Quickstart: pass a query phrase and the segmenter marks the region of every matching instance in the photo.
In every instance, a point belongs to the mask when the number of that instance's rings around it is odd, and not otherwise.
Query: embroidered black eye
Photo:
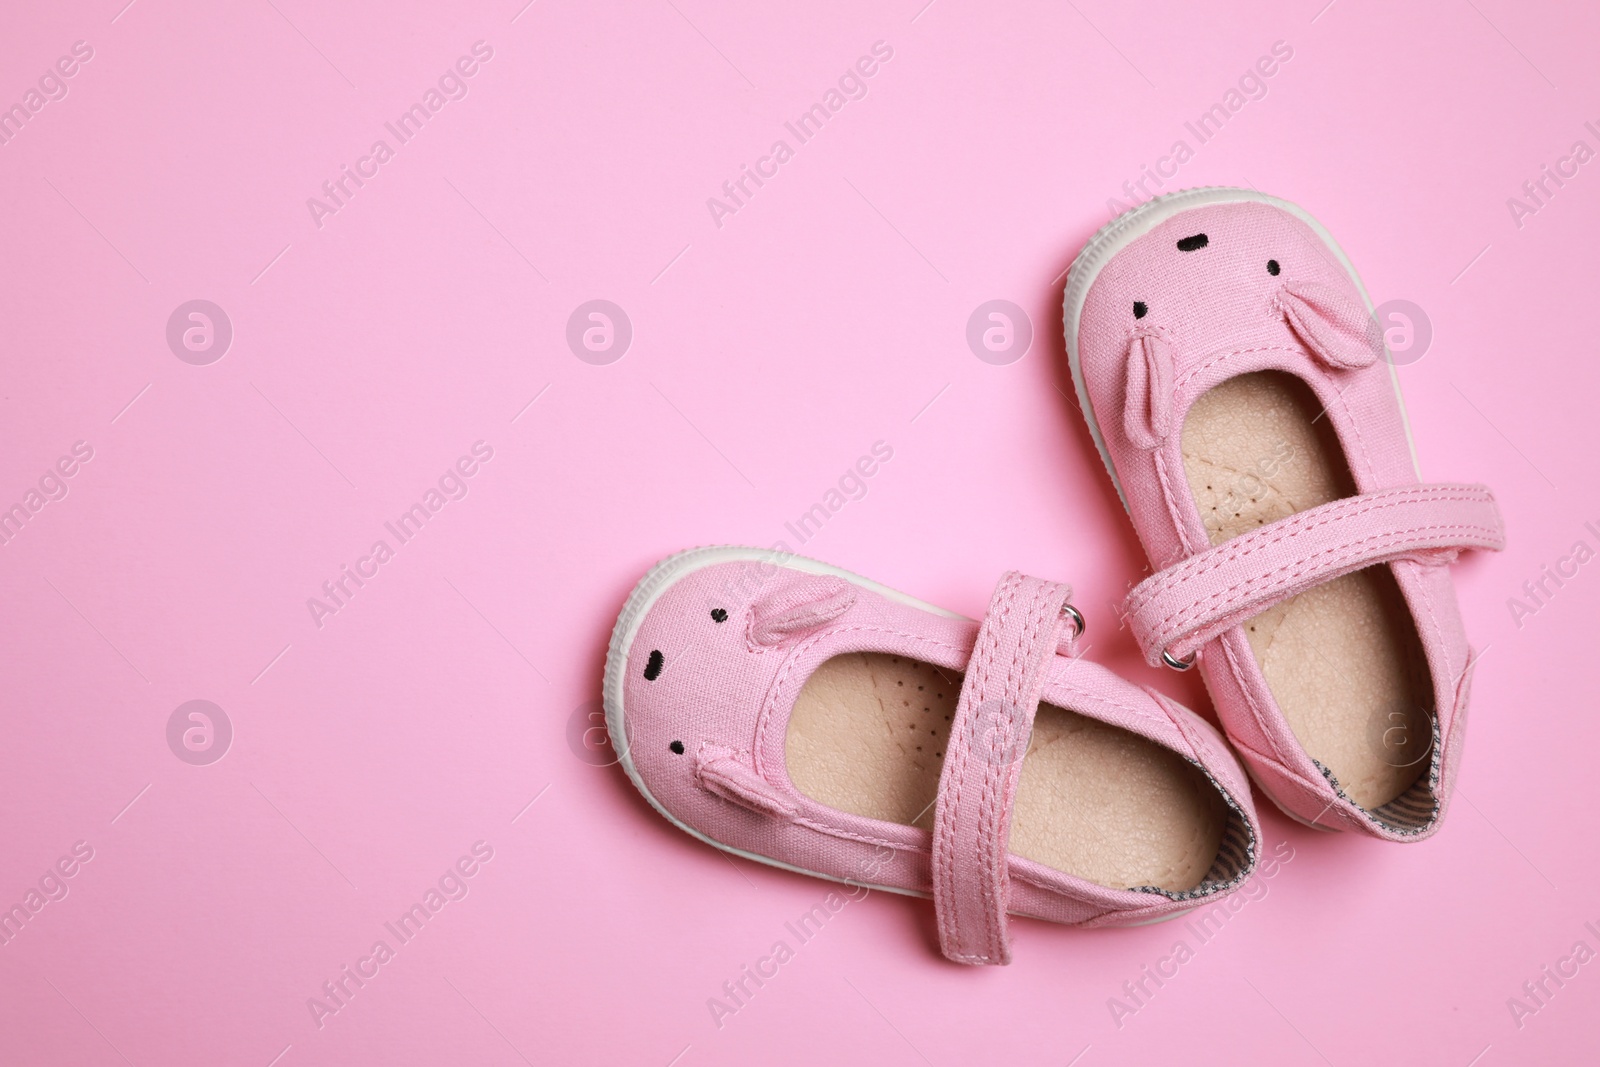
[[[1147,305],[1142,301],[1135,301],[1133,305],[1134,314],[1136,318],[1142,318],[1147,314],[1148,310]]]
[[[711,617],[715,622],[720,623],[724,622],[728,619],[728,614],[726,610],[722,608],[713,608],[710,613]]]
[[[664,665],[664,656],[659,650],[652,650],[649,655],[648,660],[643,672],[645,680],[653,681],[660,675]]]
[[[1208,244],[1208,236],[1204,233],[1199,233],[1177,240],[1176,247],[1181,251],[1187,252],[1205,248]]]
[[[669,745],[669,749],[675,754],[683,754],[685,750],[685,747],[682,741],[674,740]]]
[[[1279,263],[1274,259],[1268,261],[1267,266],[1268,273],[1273,276],[1279,275],[1281,269]]]

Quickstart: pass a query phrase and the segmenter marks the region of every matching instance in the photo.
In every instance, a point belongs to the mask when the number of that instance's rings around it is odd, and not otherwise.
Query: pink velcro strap
[[[1048,666],[1057,650],[1069,587],[1009,571],[998,583],[969,661],[952,724],[938,788],[932,850],[933,893],[942,951],[953,961],[971,964],[1006,964],[1011,959],[1007,922],[1009,891],[1008,843],[1014,800]]]
[[[1219,544],[1151,576],[1134,589],[1125,604],[1131,628],[1148,663],[1159,665],[1163,652],[1181,660],[1225,631],[1305,590],[1370,565],[1408,559],[1425,563],[1448,564],[1460,550],[1471,548],[1503,549],[1503,524],[1490,490],[1480,485],[1432,485],[1390,489],[1340,499],[1298,513]]]

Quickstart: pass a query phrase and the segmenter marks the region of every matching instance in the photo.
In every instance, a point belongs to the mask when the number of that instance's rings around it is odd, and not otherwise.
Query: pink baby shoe
[[[1081,409],[1155,570],[1127,598],[1125,616],[1148,661],[1184,670],[1198,660],[1227,734],[1260,788],[1286,812],[1321,829],[1356,829],[1392,841],[1420,840],[1436,830],[1449,800],[1464,731],[1472,658],[1447,567],[1464,548],[1503,548],[1501,516],[1486,487],[1421,482],[1393,364],[1365,293],[1344,254],[1317,222],[1295,205],[1250,191],[1211,187],[1162,196],[1120,216],[1094,236],[1074,262],[1064,293],[1065,337]]]
[[[952,960],[976,965],[1010,962],[1009,913],[1086,926],[1129,925],[1160,919],[1233,892],[1255,868],[1259,834],[1246,777],[1218,734],[1195,714],[1071,654],[1082,623],[1065,586],[1010,572],[1001,579],[981,625],[811,559],[751,548],[719,547],[686,551],[658,563],[637,585],[620,614],[607,655],[604,695],[609,732],[623,767],[639,791],[675,826],[726,851],[778,867],[858,886],[933,898],[942,950]]]

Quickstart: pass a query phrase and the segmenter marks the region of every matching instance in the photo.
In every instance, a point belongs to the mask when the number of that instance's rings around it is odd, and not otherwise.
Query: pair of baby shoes
[[[1133,925],[1167,917],[1234,892],[1252,873],[1262,848],[1249,779],[1290,816],[1316,828],[1357,830],[1388,841],[1419,841],[1441,823],[1462,748],[1472,658],[1447,567],[1462,549],[1503,547],[1501,520],[1487,488],[1421,482],[1392,362],[1358,277],[1329,235],[1296,205],[1241,189],[1197,189],[1158,198],[1120,216],[1094,236],[1072,264],[1064,295],[1066,350],[1084,417],[1153,566],[1123,605],[1127,624],[1150,663],[1202,671],[1227,740],[1195,713],[1074,654],[1084,624],[1065,585],[1012,572],[1001,577],[983,620],[974,622],[839,569],[775,550],[698,548],[665,559],[643,578],[624,605],[609,646],[603,692],[610,736],[629,779],[671,823],[710,844],[753,860],[839,882],[932,898],[943,954],[969,965],[1010,962],[1009,914],[1085,926]]]

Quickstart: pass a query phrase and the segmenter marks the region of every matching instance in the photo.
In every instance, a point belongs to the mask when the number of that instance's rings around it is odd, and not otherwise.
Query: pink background
[[[363,2],[95,0],[9,11],[0,44],[0,105],[18,101],[80,39],[94,55],[0,152],[5,241],[0,506],[10,508],[80,439],[94,454],[0,551],[4,612],[0,904],[9,909],[81,840],[94,854],[0,951],[0,1061],[8,1065],[885,1062],[1300,1064],[1571,1062],[1600,1043],[1600,962],[1587,965],[1519,1028],[1506,1001],[1600,926],[1594,659],[1600,563],[1590,563],[1519,627],[1507,601],[1581,539],[1600,549],[1591,309],[1599,276],[1600,162],[1589,163],[1519,228],[1506,201],[1600,122],[1599,16],[1582,5],[1332,3],[982,5],[951,0],[790,5]],[[1263,804],[1266,844],[1293,854],[1209,944],[1175,925],[1095,933],[1020,920],[1015,966],[974,972],[937,957],[928,904],[875,894],[847,907],[720,1030],[706,1006],[830,887],[718,854],[670,828],[599,755],[569,742],[598,693],[604,646],[622,598],[652,561],[696,543],[774,543],[878,439],[895,457],[802,551],[970,614],[1007,567],[1075,582],[1099,659],[1205,709],[1198,682],[1143,669],[1111,609],[1144,560],[1069,400],[1058,317],[1063,271],[1117,195],[1183,137],[1196,152],[1167,187],[1245,183],[1304,204],[1342,240],[1376,301],[1411,300],[1433,323],[1432,348],[1400,369],[1426,478],[1490,482],[1506,513],[1511,549],[1458,567],[1459,595],[1482,658],[1457,806],[1439,836],[1413,848],[1305,831]],[[494,457],[320,629],[306,604],[481,439]],[[479,840],[494,857],[320,1029],[306,1003],[372,944]],[[1014,300],[1033,318],[1032,350],[1007,367],[982,363],[965,344],[966,317],[989,299]],[[225,357],[202,367],[176,359],[164,336],[173,309],[194,298],[220,304],[235,330]],[[621,361],[591,366],[567,348],[568,315],[597,297],[622,306],[635,334]],[[195,767],[167,746],[168,717],[193,698],[217,703],[235,730],[224,759]],[[783,129],[880,40],[894,55],[807,145]],[[1206,145],[1183,129],[1281,39],[1294,54]],[[407,145],[384,130],[480,39],[494,54]],[[318,228],[305,202],[382,137],[396,155]],[[782,137],[796,154],[719,228],[705,202]],[[1107,1003],[1183,937],[1196,956],[1119,1028]]]

